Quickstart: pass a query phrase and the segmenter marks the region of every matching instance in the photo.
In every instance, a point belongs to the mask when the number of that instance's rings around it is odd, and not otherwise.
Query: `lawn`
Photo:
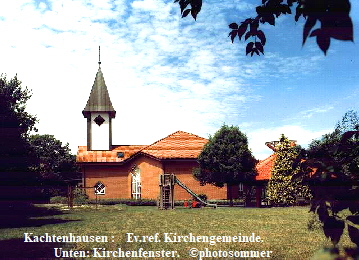
[[[63,248],[63,250],[78,250],[82,252],[89,252],[88,256],[93,256],[93,248],[102,248],[108,250],[132,250],[159,251],[164,250],[178,251],[174,254],[177,259],[191,259],[188,252],[192,248],[205,251],[221,251],[249,251],[271,251],[270,255],[271,259],[309,259],[320,248],[331,245],[320,229],[308,230],[307,226],[310,215],[307,207],[267,208],[231,208],[227,207],[214,209],[209,208],[195,209],[190,209],[178,207],[174,210],[159,210],[155,207],[145,206],[140,207],[120,205],[104,206],[97,208],[77,208],[70,210],[57,210],[26,219],[18,224],[15,216],[10,228],[3,225],[0,231],[0,255],[7,257],[54,257],[54,248]],[[247,238],[251,236],[260,236],[260,242],[221,242],[211,243],[198,241],[194,242],[164,242],[165,233],[175,233],[180,236],[187,236],[191,233],[195,236],[207,237],[212,236],[227,236],[234,237],[239,235]],[[108,242],[90,242],[66,243],[58,242],[38,243],[24,242],[24,233],[33,233],[33,235],[40,236],[46,234],[60,236],[68,236],[70,232],[75,236],[104,236],[108,237]],[[126,233],[138,234],[140,242],[126,242]],[[354,246],[348,239],[347,230],[339,246]],[[136,240],[132,235],[130,240]],[[97,253],[103,250],[98,249]]]

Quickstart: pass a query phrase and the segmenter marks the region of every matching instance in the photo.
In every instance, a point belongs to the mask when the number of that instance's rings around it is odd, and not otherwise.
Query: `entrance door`
[[[137,167],[131,172],[132,176],[132,198],[135,199],[141,199],[141,182],[140,169]]]

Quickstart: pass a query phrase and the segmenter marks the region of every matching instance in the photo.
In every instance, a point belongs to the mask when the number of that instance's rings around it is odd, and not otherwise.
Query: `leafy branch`
[[[259,29],[259,25],[267,23],[271,25],[275,26],[275,20],[281,15],[292,14],[293,3],[296,3],[295,12],[295,21],[297,22],[301,16],[306,20],[303,30],[303,38],[302,45],[304,45],[308,37],[315,37],[318,45],[325,55],[330,46],[331,38],[344,41],[353,41],[353,24],[349,15],[351,6],[349,0],[262,0],[262,4],[256,7],[257,16],[254,18],[247,18],[238,25],[237,23],[232,23],[228,26],[231,30],[228,37],[231,37],[232,44],[237,36],[241,42],[244,34],[244,41],[251,40],[246,47],[246,55],[256,53],[257,55],[264,54],[264,46],[266,42],[266,38],[264,32]],[[190,12],[195,21],[202,6],[202,0],[174,0],[180,4],[182,17],[186,17]],[[313,29],[317,22],[321,23],[319,28]]]
[[[323,230],[326,237],[331,239],[334,246],[338,244],[345,228],[347,226],[350,239],[359,247],[359,187],[358,174],[359,166],[355,162],[358,156],[359,131],[347,131],[342,134],[336,131],[333,134],[325,136],[321,142],[315,142],[308,153],[303,153],[301,158],[296,162],[302,167],[301,174],[305,176],[310,187],[313,197],[310,210],[318,215],[319,219],[323,224]],[[339,216],[338,213],[342,212],[347,209],[350,215],[345,218]]]

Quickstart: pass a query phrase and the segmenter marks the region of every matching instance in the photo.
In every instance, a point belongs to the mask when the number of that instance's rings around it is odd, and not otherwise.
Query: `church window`
[[[241,197],[244,195],[244,187],[243,183],[239,183],[239,189],[238,190],[240,198]]]
[[[105,185],[103,183],[99,181],[99,182],[96,183],[94,187],[95,194],[98,195],[105,195],[105,191],[106,189]]]
[[[132,177],[132,198],[135,199],[141,199],[141,180],[140,169],[137,167],[133,169],[131,173]]]
[[[95,123],[99,126],[101,126],[105,121],[106,120],[102,117],[100,116],[102,115],[98,115],[94,120]]]

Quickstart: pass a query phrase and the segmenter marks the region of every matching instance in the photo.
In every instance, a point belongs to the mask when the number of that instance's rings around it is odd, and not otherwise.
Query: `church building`
[[[199,165],[196,160],[203,147],[208,140],[194,134],[181,131],[175,132],[149,145],[112,145],[112,121],[116,116],[116,112],[111,102],[110,97],[99,62],[99,68],[86,105],[82,113],[87,120],[87,146],[79,146],[77,157],[77,163],[81,166],[83,175],[82,186],[87,187],[96,187],[92,189],[88,189],[87,193],[90,198],[94,198],[96,194],[105,199],[131,198],[136,199],[156,199],[159,195],[159,176],[164,173],[170,173],[175,174],[177,178],[196,194],[206,194],[209,199],[227,199],[227,187],[219,188],[212,185],[201,186],[192,174],[193,169]],[[179,187],[175,187],[174,196],[175,200],[191,199],[191,195]]]

